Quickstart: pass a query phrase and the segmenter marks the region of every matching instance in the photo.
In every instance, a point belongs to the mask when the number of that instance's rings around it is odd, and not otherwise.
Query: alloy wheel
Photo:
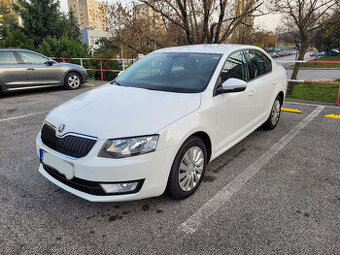
[[[80,78],[76,75],[71,75],[68,79],[68,85],[72,88],[78,88],[80,85]]]
[[[197,146],[192,146],[194,147],[189,148],[182,158],[178,175],[178,179],[180,188],[184,191],[190,191],[196,186],[200,179],[201,179],[204,167],[204,154],[201,148]]]

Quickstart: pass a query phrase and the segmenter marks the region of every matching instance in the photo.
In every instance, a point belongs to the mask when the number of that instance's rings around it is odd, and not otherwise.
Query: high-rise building
[[[69,11],[72,10],[74,11],[78,20],[79,25],[81,29],[92,29],[108,31],[108,21],[107,4],[96,0],[68,0],[68,5]]]
[[[136,18],[148,19],[151,23],[151,24],[155,25],[157,29],[162,28],[163,28],[163,22],[161,14],[162,13],[156,12],[150,7],[144,4],[136,4],[134,7],[134,14]]]

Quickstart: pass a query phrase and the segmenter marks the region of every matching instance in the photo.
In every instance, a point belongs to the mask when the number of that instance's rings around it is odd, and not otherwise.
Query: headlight
[[[151,152],[156,150],[158,139],[158,135],[154,135],[150,136],[136,137],[131,138],[113,139],[107,140],[98,155],[99,157],[112,158],[122,158],[139,155]]]

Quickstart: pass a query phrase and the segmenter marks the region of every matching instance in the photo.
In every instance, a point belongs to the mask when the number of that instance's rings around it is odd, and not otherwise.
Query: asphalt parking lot
[[[93,87],[84,87],[77,91],[67,91],[60,89],[14,93],[0,96],[0,253],[5,254],[216,254],[340,254],[340,119],[324,118],[326,114],[340,114],[340,107],[330,106],[319,106],[312,104],[286,103],[285,107],[302,110],[302,114],[283,112],[279,125],[275,130],[269,132],[259,129],[209,164],[204,181],[198,191],[190,198],[180,201],[174,201],[165,196],[140,201],[120,203],[90,203],[62,190],[43,177],[38,171],[39,162],[35,149],[35,140],[47,112],[59,104]]]

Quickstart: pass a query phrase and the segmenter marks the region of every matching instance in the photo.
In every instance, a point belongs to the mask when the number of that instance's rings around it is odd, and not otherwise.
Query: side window
[[[250,79],[253,79],[260,76],[270,72],[272,69],[272,65],[271,61],[266,55],[261,52],[257,50],[246,50],[246,53],[250,62],[248,63],[249,69]]]
[[[0,51],[0,64],[18,64],[17,60],[13,52],[10,52]]]
[[[248,75],[246,61],[242,51],[237,51],[239,52],[232,53],[228,58],[226,62],[223,67],[221,74],[221,83],[231,78],[235,78],[240,79],[246,81],[248,80]]]
[[[19,52],[19,56],[20,55],[22,59],[25,64],[43,64],[49,59],[38,54],[31,52]]]

